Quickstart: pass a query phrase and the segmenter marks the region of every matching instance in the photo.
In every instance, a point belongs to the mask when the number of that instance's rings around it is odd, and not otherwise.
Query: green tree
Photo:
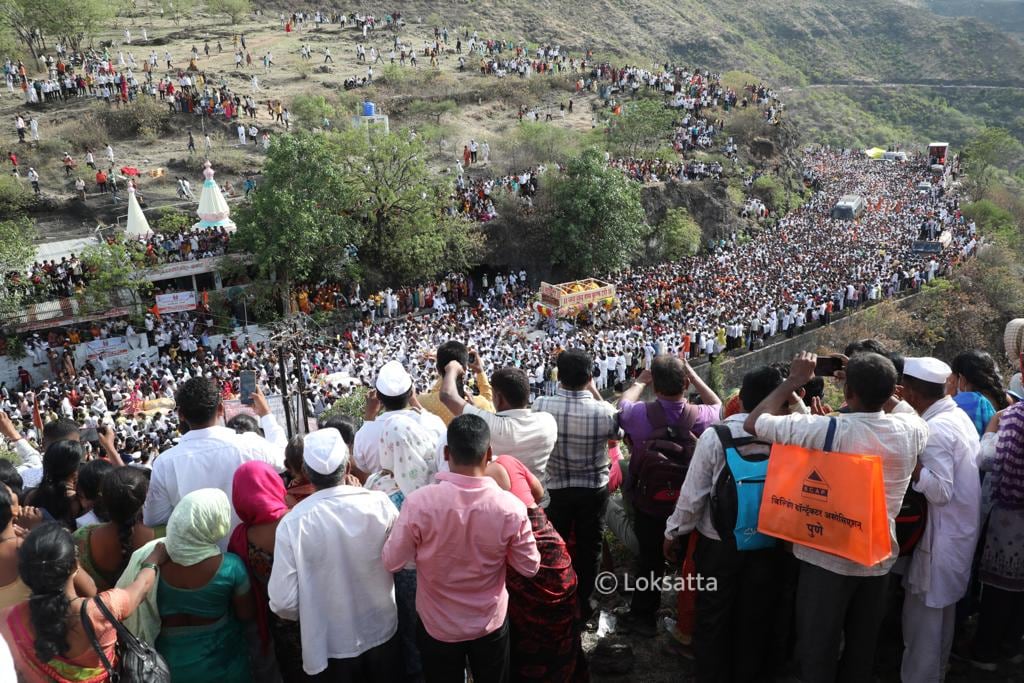
[[[362,228],[363,239],[359,252],[364,274],[386,282],[401,282],[431,276],[442,270],[461,269],[474,264],[483,241],[475,224],[445,214],[451,189],[450,185],[440,183],[437,174],[427,166],[425,150],[422,141],[403,132],[393,134],[369,136],[363,129],[334,134],[342,147],[339,162],[358,200],[358,207],[353,207],[353,213]]]
[[[507,167],[518,171],[525,168],[547,163],[564,163],[570,158],[579,154],[581,150],[580,134],[575,130],[551,125],[546,123],[523,121],[514,128],[512,133],[500,146],[499,155]]]
[[[88,247],[83,250],[80,257],[88,284],[78,298],[80,305],[85,312],[97,312],[107,310],[113,307],[140,303],[142,297],[150,292],[152,285],[133,261],[131,252],[125,244],[119,241],[112,243],[106,242]]]
[[[435,125],[440,125],[443,117],[458,110],[458,105],[453,99],[437,100],[415,99],[406,106],[404,113],[408,116],[416,118],[433,118]]]
[[[0,15],[35,57],[43,53],[48,38],[57,39],[72,50],[78,51],[84,41],[91,41],[98,31],[109,24],[120,7],[120,3],[103,0],[49,0],[42,2],[35,0],[0,0]]]
[[[225,15],[229,18],[231,23],[237,23],[240,19],[251,11],[250,0],[207,0],[207,8],[212,12]]]
[[[660,226],[663,246],[663,257],[670,260],[676,260],[696,254],[701,245],[702,233],[700,226],[692,217],[685,207],[669,209]]]
[[[293,97],[290,113],[294,115],[294,119],[304,127],[309,129],[326,127],[322,124],[325,120],[332,121],[335,117],[335,107],[322,95],[300,94]]]
[[[572,275],[594,275],[626,266],[641,248],[645,216],[640,199],[640,185],[627,179],[624,174],[607,166],[602,151],[591,148],[569,161],[564,174],[551,182],[553,212],[549,248],[553,263],[560,265]]]
[[[609,124],[611,141],[619,153],[631,156],[638,156],[642,152],[658,148],[672,131],[676,117],[674,112],[661,101],[652,99],[641,99],[624,104],[621,115],[612,118]]]
[[[178,234],[189,230],[194,222],[193,214],[185,213],[169,207],[165,207],[159,212],[155,226],[157,231],[164,235],[173,234]]]
[[[339,150],[335,135],[298,134],[274,137],[262,170],[262,181],[248,204],[243,206],[236,215],[238,231],[234,241],[240,248],[251,253],[262,276],[268,277],[275,274],[286,282],[306,279],[325,272],[330,264],[346,259],[345,245],[360,243],[362,235],[359,224],[351,217],[349,210],[357,201],[352,188],[336,160]]]
[[[403,133],[369,136],[364,129],[319,134],[303,133],[280,137],[272,143],[264,168],[261,186],[236,217],[240,228],[235,243],[252,254],[263,275],[274,273],[288,281],[328,276],[337,279],[360,274],[373,283],[399,282],[431,276],[442,270],[463,268],[474,263],[481,241],[478,230],[466,221],[445,216],[450,191],[427,166],[423,144]],[[358,263],[350,258],[348,245],[358,247]]]
[[[35,225],[27,218],[0,221],[0,273],[24,272],[34,258],[35,250],[33,243],[36,233]],[[0,328],[15,314],[20,311],[23,297],[20,289],[8,286],[7,277],[0,279]]]
[[[1024,151],[1024,146],[1004,128],[986,127],[963,148],[963,170],[975,195],[980,195],[989,185],[992,179],[992,172],[998,168],[1006,168],[1018,160]]]

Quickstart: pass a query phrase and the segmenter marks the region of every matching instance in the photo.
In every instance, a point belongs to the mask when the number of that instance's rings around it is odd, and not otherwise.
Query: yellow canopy
[[[872,159],[877,159],[882,158],[886,150],[882,148],[874,147],[875,148],[866,149],[864,152],[866,156]]]

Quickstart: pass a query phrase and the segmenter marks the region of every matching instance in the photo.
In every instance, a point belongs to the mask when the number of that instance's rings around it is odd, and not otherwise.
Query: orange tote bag
[[[887,514],[881,456],[830,452],[837,422],[832,418],[824,450],[807,449],[799,446],[774,444],[771,451],[758,522],[758,532],[835,555],[866,566],[872,566],[888,558],[892,551]]]

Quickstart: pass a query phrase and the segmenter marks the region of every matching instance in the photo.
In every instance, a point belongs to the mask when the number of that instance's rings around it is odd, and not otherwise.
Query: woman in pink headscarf
[[[306,679],[301,667],[301,643],[298,623],[280,620],[268,607],[267,586],[273,566],[276,532],[279,521],[290,510],[285,503],[285,487],[281,478],[273,468],[265,462],[252,461],[244,464],[235,472],[232,488],[232,503],[241,522],[232,532],[228,549],[242,558],[249,572],[257,609],[257,620],[262,654],[266,654],[272,642],[282,677],[285,681],[301,681]]]

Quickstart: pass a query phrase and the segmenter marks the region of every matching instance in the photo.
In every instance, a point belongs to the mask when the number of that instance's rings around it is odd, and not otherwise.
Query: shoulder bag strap
[[[733,440],[731,430],[727,425],[721,424],[716,424],[712,426],[721,444],[723,452],[727,452],[729,448],[733,446]]]
[[[106,672],[110,681],[115,681],[116,674],[113,670],[113,667],[106,655],[96,636],[94,628],[91,619],[87,613],[87,606],[90,599],[84,599],[80,611],[80,617],[83,629]],[[106,613],[105,607],[98,597],[94,599],[99,604],[102,611]]]
[[[666,417],[663,406],[656,400],[645,403],[645,411],[647,419],[653,431],[665,428],[667,425]]]
[[[687,402],[681,414],[677,425],[680,430],[685,433],[691,433],[694,426],[699,416],[699,408],[695,405]]]
[[[100,597],[98,595],[95,600],[99,609],[108,621],[114,626],[120,640],[123,644],[127,642],[137,640],[136,636],[129,631],[112,613]]]
[[[829,425],[827,429],[823,450],[830,453],[833,449],[833,444],[837,426],[837,419],[834,417],[829,417]]]

